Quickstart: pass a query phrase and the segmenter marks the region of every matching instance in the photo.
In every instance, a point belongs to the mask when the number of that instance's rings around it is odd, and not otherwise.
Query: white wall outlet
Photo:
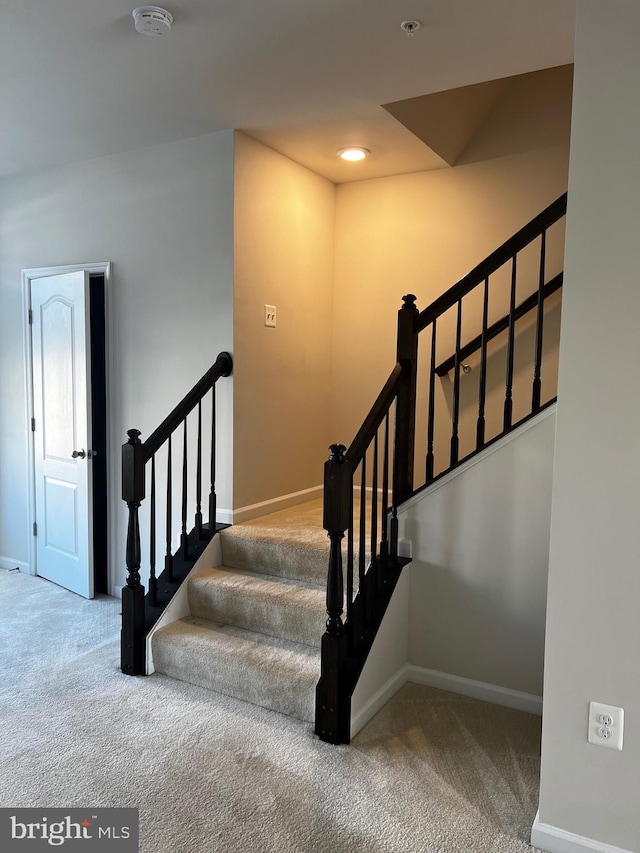
[[[408,558],[412,558],[412,544],[411,540],[403,538],[398,540],[398,556]]]
[[[264,326],[269,327],[276,328],[276,306],[272,305],[264,305]]]
[[[616,750],[622,750],[623,745],[624,712],[622,708],[594,702],[589,703],[588,739],[589,743]]]

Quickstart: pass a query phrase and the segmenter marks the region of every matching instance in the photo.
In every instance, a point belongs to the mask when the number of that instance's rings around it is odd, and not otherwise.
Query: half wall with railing
[[[562,264],[567,197],[565,193],[420,313],[414,295],[406,295],[398,315],[397,363],[349,449],[336,443],[325,466],[324,525],[331,542],[328,571],[326,631],[322,640],[321,674],[316,694],[316,734],[330,743],[349,743],[351,697],[403,567],[410,561],[398,555],[397,508],[401,503],[533,416],[556,399],[555,379],[544,381],[545,329],[553,310],[559,311],[557,293],[562,285]],[[472,372],[472,382],[461,383]]]

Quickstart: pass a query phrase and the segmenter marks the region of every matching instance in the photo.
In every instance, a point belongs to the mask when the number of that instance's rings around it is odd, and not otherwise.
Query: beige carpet
[[[536,717],[408,684],[347,747],[333,747],[314,738],[309,724],[163,676],[131,678],[118,672],[118,602],[107,598],[89,602],[40,579],[0,570],[0,805],[13,807],[128,806],[140,808],[141,853],[442,853],[523,853],[536,809],[540,720]]]

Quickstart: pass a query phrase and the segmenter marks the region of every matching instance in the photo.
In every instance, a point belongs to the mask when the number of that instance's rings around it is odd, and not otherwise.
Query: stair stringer
[[[161,628],[171,623],[190,616],[191,612],[188,597],[188,584],[189,580],[213,566],[222,566],[221,540],[219,534],[215,534],[183,581],[162,614],[147,635],[146,642],[146,674],[150,676],[155,670],[153,660],[152,640],[155,633]]]

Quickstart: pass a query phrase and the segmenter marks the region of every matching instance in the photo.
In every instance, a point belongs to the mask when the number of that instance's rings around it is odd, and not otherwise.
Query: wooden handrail
[[[538,301],[538,292],[537,290],[516,307],[514,314],[514,321],[519,319],[537,307]],[[508,328],[510,314],[506,314],[486,329],[486,341],[491,340]],[[461,348],[458,355],[459,361],[463,360],[482,347],[482,335],[478,335]],[[563,281],[563,273],[560,273],[548,282],[543,288],[543,299],[547,298],[562,287]],[[435,367],[435,371],[438,376],[443,377],[454,367],[456,358],[455,353]]]
[[[227,352],[221,352],[213,365],[147,439],[144,443],[144,458],[145,464],[183,421],[220,377],[226,377],[230,375],[232,370],[232,356]]]
[[[351,474],[355,471],[371,442],[377,430],[382,423],[397,393],[404,371],[403,365],[398,362],[395,366],[350,446],[345,455],[345,462],[349,467]]]
[[[531,242],[545,230],[565,215],[567,206],[567,192],[555,201],[480,263],[459,281],[416,316],[415,323],[416,332],[420,332],[455,304]]]

